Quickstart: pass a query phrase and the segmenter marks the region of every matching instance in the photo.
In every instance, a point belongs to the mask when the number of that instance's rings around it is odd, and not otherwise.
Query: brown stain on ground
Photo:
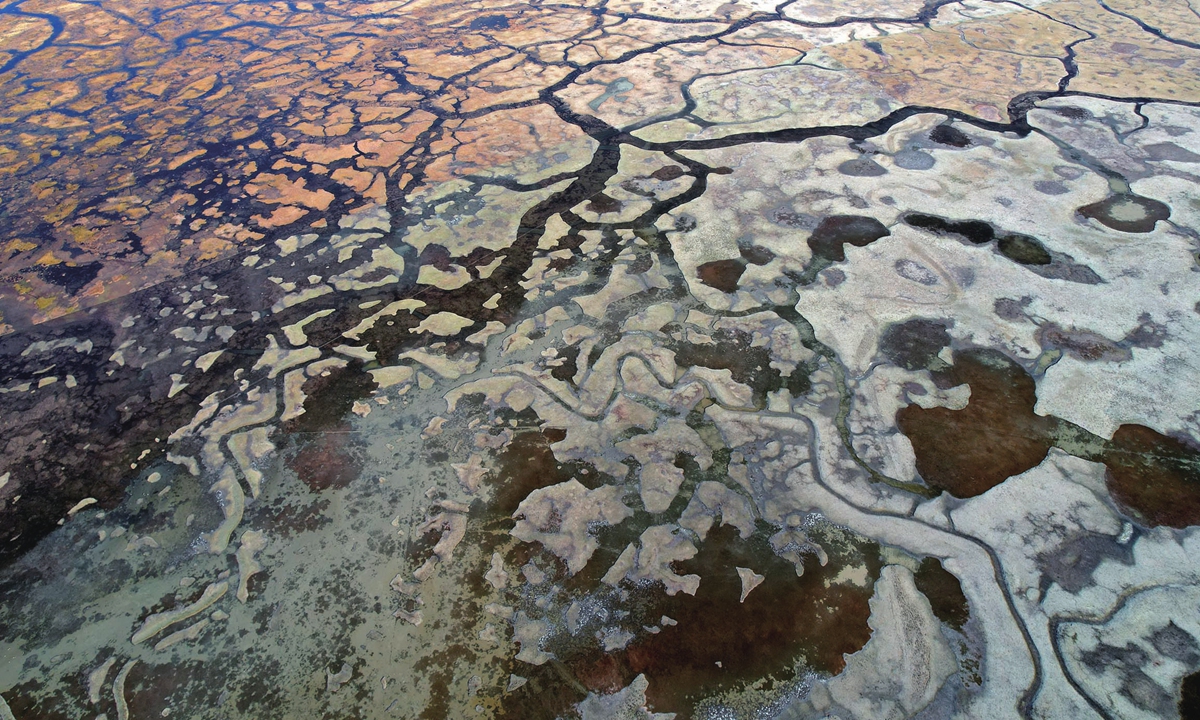
[[[1100,201],[1080,207],[1075,211],[1081,216],[1095,220],[1112,229],[1129,233],[1148,233],[1154,230],[1157,222],[1169,219],[1171,210],[1166,204],[1153,199],[1130,194],[1111,196]]]
[[[1109,442],[1057,417],[1037,415],[1034,411],[1037,398],[1035,381],[1020,364],[992,349],[957,350],[952,366],[932,374],[941,387],[969,384],[971,395],[967,406],[961,410],[908,406],[896,412],[897,425],[913,445],[918,472],[929,485],[961,498],[975,497],[1003,482],[1040,464],[1054,445],[1086,459],[1107,465],[1107,487],[1124,513],[1146,526],[1186,527],[1200,524],[1200,444],[1175,438],[1138,424],[1121,425]],[[1065,443],[1060,440],[1084,435],[1090,444]]]
[[[24,720],[66,720],[72,717],[58,709],[65,707],[82,707],[86,701],[84,683],[80,683],[77,689],[59,689],[52,693],[47,693],[42,680],[34,678],[13,687],[0,696],[6,701],[14,717]]]
[[[492,537],[479,539],[483,557],[475,574],[482,576],[492,549],[499,549],[510,572],[531,561],[546,573],[548,581],[567,594],[558,601],[568,606],[572,598],[601,603],[611,614],[601,625],[639,631],[626,648],[605,653],[592,622],[573,635],[560,628],[552,632],[542,647],[555,658],[540,667],[509,659],[506,670],[528,679],[523,687],[491,696],[497,719],[544,720],[573,716],[574,708],[588,693],[611,694],[629,685],[638,674],[645,673],[650,682],[649,707],[656,712],[676,712],[679,720],[695,717],[698,703],[726,691],[742,689],[765,679],[768,687],[796,680],[797,667],[834,675],[844,668],[844,654],[858,651],[870,638],[869,601],[882,563],[874,543],[842,537],[824,543],[831,561],[823,568],[814,555],[808,558],[803,576],[797,577],[794,565],[776,555],[767,541],[776,528],[762,522],[750,538],[743,540],[734,528],[718,524],[698,546],[698,555],[673,567],[680,574],[698,573],[702,579],[696,596],[666,594],[661,585],[626,587],[619,592],[600,581],[620,553],[653,519],[642,512],[616,526],[597,528],[598,550],[580,573],[569,577],[564,563],[536,543],[508,543],[507,525],[522,500],[535,490],[574,478],[592,488],[605,477],[583,464],[557,462],[550,445],[566,436],[560,428],[521,432],[496,457],[495,472],[486,479],[494,488],[482,515]],[[738,566],[752,568],[767,579],[742,602]],[[866,566],[868,581],[864,586],[828,582],[849,565]],[[492,590],[474,582],[475,603],[487,602]],[[562,626],[561,608],[547,617],[553,625]],[[662,626],[663,615],[678,621],[678,626]],[[447,707],[434,696],[431,708]],[[643,629],[659,625],[657,635]]]
[[[1108,467],[1107,486],[1110,492],[1126,512],[1150,526],[1162,525],[1179,528],[1200,524],[1200,447],[1160,433],[1141,425],[1127,424],[1118,428],[1102,459]]]
[[[497,720],[553,720],[577,717],[573,707],[587,696],[579,689],[571,670],[558,663],[551,662],[540,666],[533,666],[515,661],[511,672],[527,679],[527,683],[502,697],[494,715]]]
[[[858,247],[864,247],[882,238],[890,235],[890,231],[878,220],[870,216],[838,215],[824,218],[809,237],[807,243],[814,257],[823,259],[829,262],[841,262],[846,260],[844,246],[848,244]]]
[[[972,143],[970,137],[949,123],[939,125],[929,132],[929,136],[931,140],[937,143],[958,148],[964,148],[969,147]]]
[[[914,404],[897,411],[896,424],[912,443],[918,471],[928,484],[963,499],[980,495],[1010,477],[1025,472],[1041,463],[1052,445],[1051,434],[1056,422],[1054,418],[1040,416],[1033,412],[1037,400],[1035,381],[1021,366],[997,351],[984,349],[956,351],[953,365],[935,376],[945,388],[968,383],[971,393],[967,406],[961,411],[938,407],[926,409]]]
[[[590,211],[601,215],[611,213],[618,212],[623,204],[619,201],[602,192],[593,196],[589,201],[586,207]]]
[[[667,165],[651,173],[650,177],[660,181],[671,181],[683,176],[686,172],[684,168],[676,165]]]
[[[797,665],[833,675],[844,668],[844,654],[858,651],[870,639],[869,602],[881,566],[876,545],[866,542],[842,553],[831,552],[831,562],[824,568],[811,556],[801,577],[797,577],[793,565],[773,554],[763,530],[743,541],[734,528],[722,525],[711,530],[694,559],[674,564],[678,574],[696,573],[702,578],[696,595],[667,596],[660,585],[632,587],[624,600],[613,590],[608,602],[613,609],[629,613],[620,627],[659,626],[657,635],[641,630],[627,648],[605,653],[587,627],[574,636],[558,636],[545,647],[557,660],[539,667],[516,663],[513,671],[530,679],[527,685],[505,696],[497,718],[549,719],[566,715],[587,693],[610,694],[621,690],[643,672],[649,680],[648,705],[653,712],[677,712],[677,720],[695,717],[700,702],[723,692],[741,689],[765,679],[767,688],[796,679]],[[606,544],[582,572],[569,580],[566,587],[601,594],[607,589],[598,582],[615,551]],[[846,564],[839,559],[867,564],[869,582],[864,586],[828,583]],[[767,578],[742,602],[738,566],[751,568]],[[659,622],[664,614],[679,624],[665,627]]]
[[[301,388],[306,396],[303,405],[304,413],[284,425],[285,432],[316,432],[339,426],[352,408],[354,401],[367,397],[377,386],[370,374],[363,371],[363,364],[358,360],[343,367],[331,369],[328,373],[307,380]]]
[[[163,711],[169,707],[216,707],[220,696],[230,678],[226,671],[213,669],[209,663],[201,661],[190,661],[164,664],[139,663],[133,667],[127,680],[125,694],[131,718],[146,717],[164,718]],[[119,662],[113,670],[121,668]]]
[[[753,401],[756,407],[766,407],[768,392],[787,387],[794,397],[801,397],[811,389],[810,368],[802,365],[784,378],[780,370],[771,366],[770,350],[764,346],[753,347],[753,336],[741,331],[730,332],[722,331],[713,334],[713,342],[706,344],[679,342],[669,346],[676,354],[676,363],[681,369],[696,366],[729,371],[736,382],[749,386],[753,393]]]
[[[879,570],[878,563],[868,562],[870,582],[865,588],[849,584],[827,584],[843,566],[833,562],[823,567],[810,555],[803,576],[797,577],[793,566],[774,554],[761,533],[743,542],[732,527],[722,525],[711,531],[693,560],[678,563],[680,574],[696,573],[702,578],[695,598],[681,593],[671,598],[657,588],[649,621],[666,614],[679,623],[653,635],[642,635],[623,653],[631,678],[644,672],[649,680],[648,701],[656,712],[677,712],[680,720],[693,716],[696,701],[767,678],[782,681],[792,680],[797,660],[820,673],[838,674],[845,666],[843,654],[856,652],[870,639],[869,602]],[[744,603],[739,602],[742,586],[736,570],[741,565],[765,576],[763,583],[749,594]]]
[[[346,419],[355,401],[369,396],[376,384],[369,373],[363,371],[363,363],[357,361],[307,380],[302,389],[305,394],[304,413],[283,425],[284,431],[292,435],[297,444],[297,449],[285,462],[313,492],[346,487],[357,478],[362,469],[362,463],[356,448],[357,443],[351,425]]]
[[[294,455],[285,462],[314,493],[333,488],[345,488],[362,472],[362,464],[355,451],[352,431],[349,424],[344,424],[319,433],[307,440]]]
[[[744,272],[746,265],[744,261],[727,259],[703,263],[697,266],[697,276],[703,284],[726,293],[733,293],[737,291],[740,278]]]
[[[1055,348],[1060,349],[1081,360],[1090,361],[1122,362],[1131,359],[1133,353],[1127,348],[1122,346],[1098,333],[1085,330],[1063,328],[1054,323],[1045,323],[1039,329],[1036,335],[1039,344],[1044,348]]]
[[[923,560],[914,576],[916,588],[929,600],[933,613],[938,619],[956,629],[961,630],[970,618],[969,602],[962,589],[959,580],[952,574],[946,570],[938,559],[930,557]]]
[[[511,516],[526,497],[535,490],[568,481],[575,476],[557,461],[550,447],[551,443],[563,439],[565,435],[562,430],[550,428],[542,432],[525,432],[515,435],[503,452],[497,456],[497,471],[493,477],[498,478],[490,504],[493,513],[506,518]]]

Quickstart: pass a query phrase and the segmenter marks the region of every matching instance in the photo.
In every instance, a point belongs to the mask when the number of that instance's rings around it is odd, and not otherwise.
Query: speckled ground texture
[[[8,0],[0,18],[0,719],[683,719],[1200,718],[1200,7],[1192,0],[583,0],[579,2]]]

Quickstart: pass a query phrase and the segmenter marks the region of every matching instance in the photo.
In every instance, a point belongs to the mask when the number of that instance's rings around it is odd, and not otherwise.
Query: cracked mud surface
[[[531,3],[349,2],[130,3],[17,0],[0,8],[0,439],[0,718],[377,718],[1193,718],[1200,689],[1200,258],[1200,9],[1185,0],[855,0]]]

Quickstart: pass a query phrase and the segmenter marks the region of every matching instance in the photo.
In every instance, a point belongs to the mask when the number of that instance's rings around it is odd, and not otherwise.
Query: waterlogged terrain
[[[1200,717],[1200,63],[1200,8],[1187,0],[810,0],[503,2],[184,2],[12,0],[0,14],[0,718],[812,719]]]

